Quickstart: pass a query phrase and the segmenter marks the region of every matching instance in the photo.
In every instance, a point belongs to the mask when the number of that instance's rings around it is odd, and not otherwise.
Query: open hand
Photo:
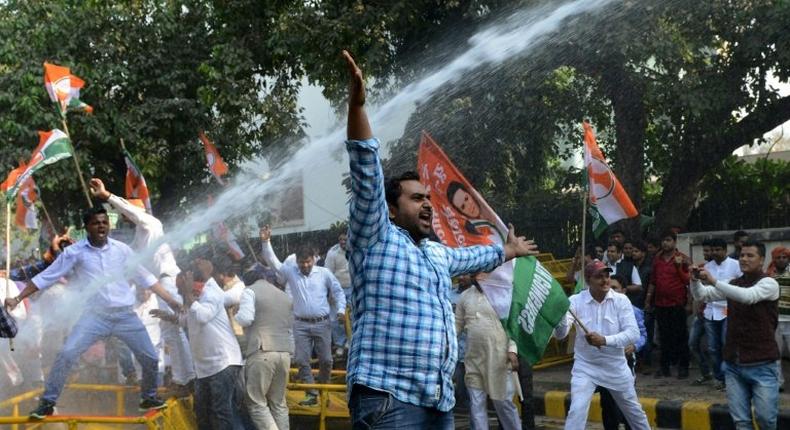
[[[363,74],[361,70],[357,65],[354,59],[348,51],[343,50],[342,55],[347,64],[350,78],[349,97],[349,106],[362,106],[365,104],[366,94]]]
[[[516,237],[514,226],[512,224],[508,224],[508,233],[507,240],[504,246],[505,250],[506,260],[510,260],[510,259],[523,256],[536,255],[539,253],[537,245],[532,240],[528,240],[523,236]]]

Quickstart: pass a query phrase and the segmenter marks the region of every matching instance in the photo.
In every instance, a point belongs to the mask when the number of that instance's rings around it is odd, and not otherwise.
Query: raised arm
[[[260,236],[262,249],[261,256],[266,264],[275,269],[277,272],[282,273],[283,264],[277,257],[270,243],[271,233],[271,227],[267,225],[260,229]]]
[[[110,205],[136,225],[149,228],[153,228],[157,227],[161,230],[161,223],[156,218],[149,214],[143,209],[135,206],[125,199],[109,192],[105,187],[102,180],[97,178],[90,179],[90,189],[92,196],[102,201],[109,203]]]
[[[378,152],[379,142],[373,136],[364,106],[365,102],[365,91],[364,80],[361,70],[347,51],[343,51],[343,56],[347,64],[350,78],[347,138],[346,144],[349,155],[351,187],[350,221],[348,243],[351,250],[365,249],[382,237],[389,223],[387,203],[385,197],[383,172]]]
[[[755,285],[750,288],[743,288],[715,279],[706,269],[701,269],[699,275],[699,279],[692,279],[692,293],[696,298],[700,298],[706,302],[716,300],[728,299],[749,305],[768,300],[770,301],[779,299],[779,287],[776,280],[769,277],[765,277],[759,280]],[[702,285],[703,282],[708,285]]]

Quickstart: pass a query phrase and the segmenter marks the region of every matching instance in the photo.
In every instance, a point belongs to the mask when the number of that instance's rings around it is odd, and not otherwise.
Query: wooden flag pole
[[[72,152],[72,157],[74,161],[77,172],[78,177],[83,191],[85,195],[89,207],[93,208],[92,200],[82,173],[76,149],[76,145],[72,144],[73,154]],[[71,141],[71,136],[69,131],[65,117],[62,120],[63,130]]]
[[[47,222],[53,233],[53,234],[57,235],[58,231],[56,229],[52,220],[45,204],[44,203],[41,195],[38,196],[38,201],[40,204],[47,220]]]
[[[586,189],[582,189],[582,194],[583,205],[582,222],[581,248],[581,261],[584,262],[586,251],[586,224],[587,202],[588,198],[587,197],[587,193]],[[584,268],[584,264],[582,264],[582,275]]]

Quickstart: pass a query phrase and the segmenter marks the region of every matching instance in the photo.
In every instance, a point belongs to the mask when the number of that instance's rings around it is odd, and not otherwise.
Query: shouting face
[[[389,210],[391,219],[394,223],[408,232],[415,241],[418,241],[429,236],[432,230],[432,216],[433,210],[429,195],[427,190],[423,184],[416,180],[405,180],[400,182],[401,189],[401,193],[397,200],[397,206],[390,205]]]

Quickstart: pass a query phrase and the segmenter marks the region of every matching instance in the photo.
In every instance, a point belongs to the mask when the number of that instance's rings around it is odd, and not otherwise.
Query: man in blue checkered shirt
[[[537,246],[522,237],[516,237],[511,226],[505,245],[478,246],[463,248],[450,248],[428,240],[432,223],[432,207],[429,194],[415,172],[385,181],[378,153],[379,142],[373,136],[364,108],[365,94],[362,73],[350,55],[343,51],[351,76],[347,148],[349,153],[352,193],[347,253],[352,281],[353,320],[347,379],[350,393],[349,404],[353,429],[452,429],[454,398],[452,379],[457,359],[457,350],[454,315],[448,295],[452,276],[491,270],[506,261],[517,256],[537,254]]]

